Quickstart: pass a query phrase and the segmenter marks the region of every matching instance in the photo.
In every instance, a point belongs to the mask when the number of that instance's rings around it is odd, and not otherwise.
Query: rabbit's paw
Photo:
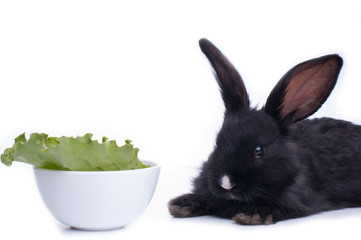
[[[269,216],[262,218],[259,214],[247,215],[243,213],[238,213],[240,214],[236,214],[232,219],[238,223],[244,225],[269,225],[274,223],[273,220],[273,216],[271,215],[267,215]]]
[[[194,194],[185,194],[174,199],[169,202],[168,207],[169,211],[172,216],[180,218],[191,217],[206,215],[204,213],[204,208],[203,208],[199,198]]]

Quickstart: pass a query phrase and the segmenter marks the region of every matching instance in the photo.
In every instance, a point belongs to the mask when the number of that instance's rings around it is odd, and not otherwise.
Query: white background
[[[253,106],[262,106],[268,94],[281,76],[290,68],[301,61],[331,53],[340,53],[345,63],[335,90],[324,106],[315,116],[329,116],[361,123],[361,113],[359,109],[361,80],[361,8],[356,1],[307,1],[194,1],[100,1],[0,0],[0,152],[12,145],[15,137],[21,133],[44,132],[52,136],[76,136],[91,132],[97,140],[104,136],[122,143],[126,139],[132,139],[135,146],[140,148],[140,158],[154,161],[162,166],[158,187],[149,208],[137,221],[122,229],[108,232],[84,232],[70,229],[54,220],[43,204],[37,191],[30,165],[14,164],[11,168],[0,165],[0,239],[139,239],[143,238],[206,239],[242,238],[293,239],[305,239],[309,237],[334,239],[361,233],[361,209],[351,209],[326,213],[301,219],[282,222],[272,226],[249,227],[236,225],[232,221],[208,217],[189,219],[172,219],[165,208],[169,199],[190,190],[192,179],[212,149],[215,137],[223,118],[223,104],[209,64],[198,48],[198,39],[205,37],[215,43],[239,70],[246,84]]]

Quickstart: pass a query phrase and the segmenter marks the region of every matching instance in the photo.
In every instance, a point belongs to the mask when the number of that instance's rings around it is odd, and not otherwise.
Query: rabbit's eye
[[[258,159],[262,157],[264,155],[265,151],[264,147],[262,145],[258,145],[255,150],[255,155],[257,160]]]

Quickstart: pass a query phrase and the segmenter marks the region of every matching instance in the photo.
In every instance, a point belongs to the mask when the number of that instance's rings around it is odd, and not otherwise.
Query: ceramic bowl
[[[37,185],[41,196],[45,204],[54,217],[59,221],[64,224],[74,228],[86,230],[108,230],[120,228],[137,219],[145,210],[150,202],[156,187],[160,170],[159,166],[151,162],[143,161],[144,164],[150,165],[150,167],[142,169],[118,171],[65,171],[49,170],[34,168],[34,173]]]

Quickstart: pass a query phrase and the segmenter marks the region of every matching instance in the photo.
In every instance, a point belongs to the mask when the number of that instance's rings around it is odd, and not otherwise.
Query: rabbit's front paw
[[[204,207],[200,201],[199,197],[194,194],[186,194],[181,196],[180,196],[170,201],[168,207],[169,211],[172,216],[180,218],[191,217],[200,216],[205,215],[204,211]]]
[[[240,214],[236,214],[232,219],[238,223],[244,225],[269,225],[274,223],[273,220],[273,216],[271,215],[266,216],[268,217],[262,217],[257,213],[252,215],[248,215],[243,213],[238,213]]]

